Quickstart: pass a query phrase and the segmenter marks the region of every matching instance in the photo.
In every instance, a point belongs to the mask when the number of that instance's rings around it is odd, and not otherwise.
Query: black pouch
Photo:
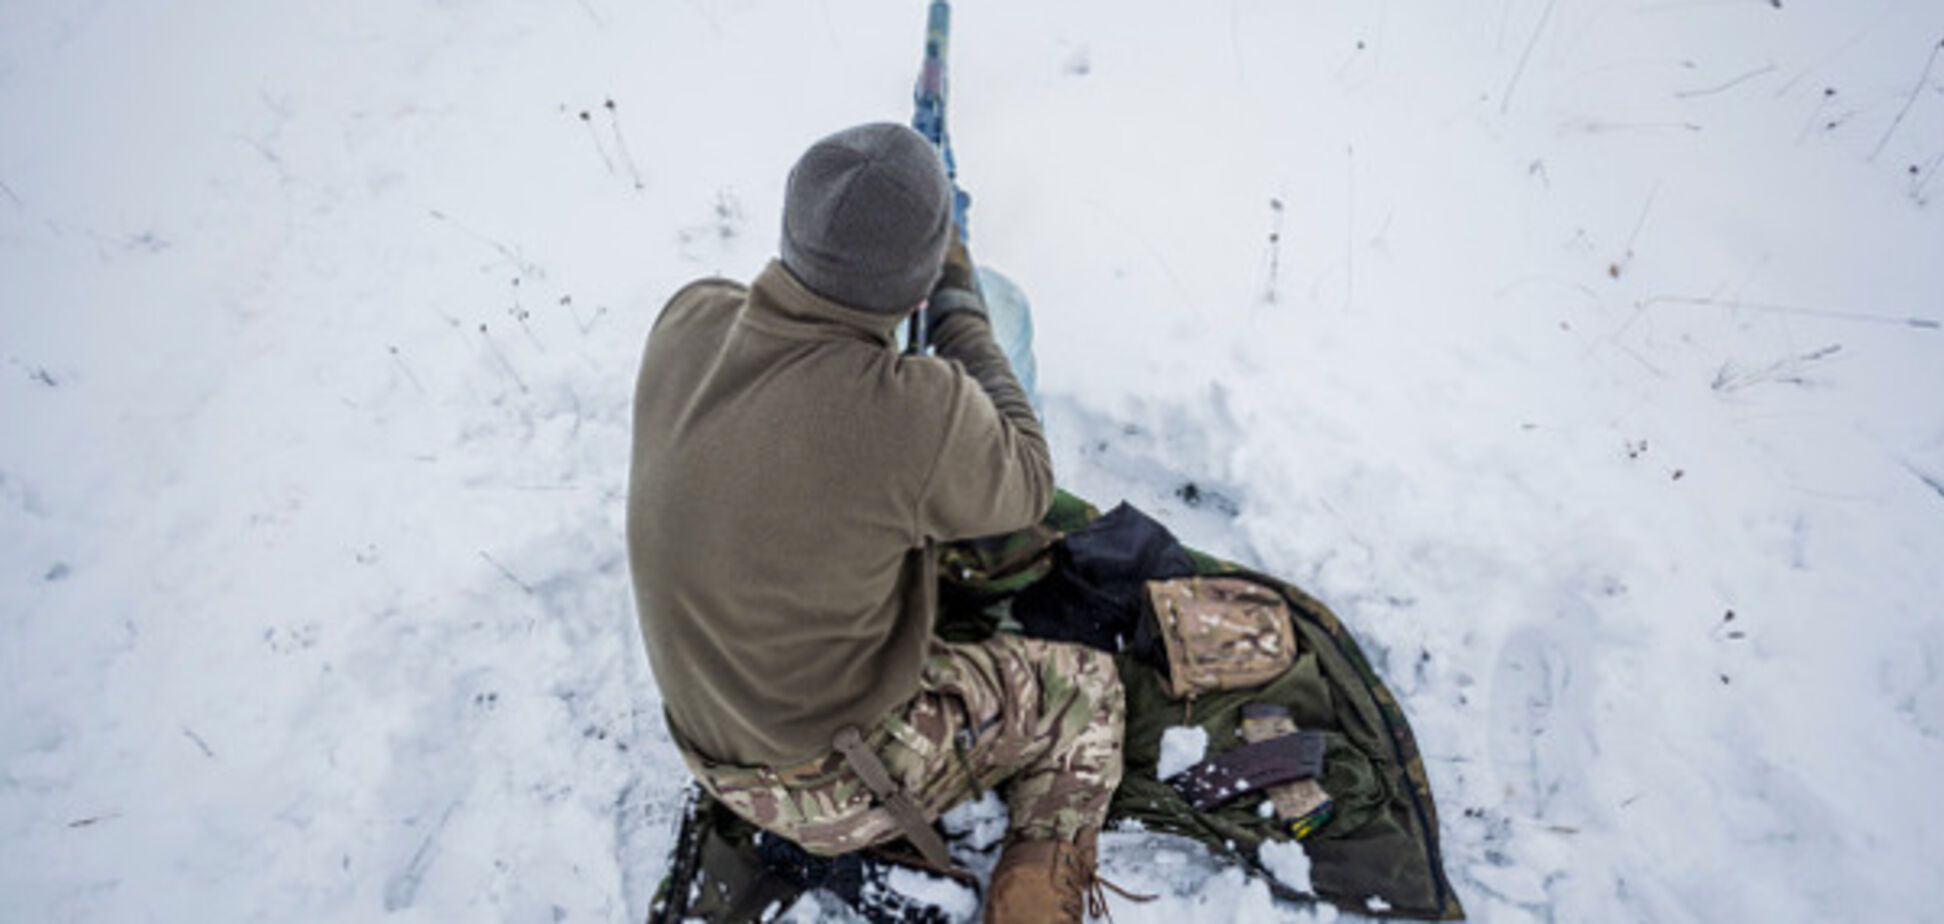
[[[1088,525],[1069,533],[1055,550],[1053,572],[1018,595],[1012,603],[1012,614],[1028,637],[1084,644],[1111,653],[1153,642],[1152,632],[1143,634],[1144,584],[1150,580],[1186,577],[1197,573],[1192,559],[1174,536],[1156,520],[1124,502]]]

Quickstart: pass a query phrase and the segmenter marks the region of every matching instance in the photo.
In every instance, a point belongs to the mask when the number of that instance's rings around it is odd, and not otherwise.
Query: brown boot
[[[1104,917],[1108,914],[1102,885],[1134,901],[1152,901],[1154,896],[1133,895],[1098,878],[1096,863],[1097,829],[1082,830],[1073,843],[1054,840],[1009,841],[1002,853],[988,885],[984,916],[985,924],[1080,924],[1087,916]]]
[[[1084,920],[1086,879],[1094,872],[1094,838],[1090,832],[1081,834],[1084,844],[1050,840],[1008,841],[988,885],[984,915],[985,924],[1079,924]]]

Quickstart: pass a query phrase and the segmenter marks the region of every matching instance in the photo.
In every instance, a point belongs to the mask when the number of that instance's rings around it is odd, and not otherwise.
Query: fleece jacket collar
[[[907,315],[890,315],[846,306],[818,295],[802,283],[778,260],[772,260],[754,281],[742,319],[744,324],[777,336],[805,340],[855,339],[879,344],[887,348],[895,347],[894,331]]]

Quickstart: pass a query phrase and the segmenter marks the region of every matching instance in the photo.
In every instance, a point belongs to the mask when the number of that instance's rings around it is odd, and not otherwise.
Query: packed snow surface
[[[1944,680],[1944,6],[1933,0],[1829,2],[1566,0],[1186,3],[960,3],[953,38],[953,125],[978,258],[1009,272],[1035,299],[1040,384],[1062,483],[1102,504],[1131,499],[1197,546],[1294,579],[1341,614],[1412,717],[1440,805],[1445,863],[1480,921],[1917,921],[1944,904]],[[925,11],[921,0],[243,3],[16,0],[0,13],[0,677],[0,907],[17,920],[638,921],[663,870],[686,772],[669,744],[634,622],[621,530],[632,380],[645,333],[664,299],[697,275],[752,276],[772,254],[786,168],[819,135],[858,121],[907,118]],[[1106,874],[1161,901],[1114,909],[1126,921],[1317,920],[1180,840],[1130,830],[1106,836]]]
[[[1258,858],[1265,869],[1282,884],[1299,892],[1310,892],[1313,888],[1311,880],[1311,863],[1303,844],[1297,841],[1268,842],[1260,849]]]
[[[1204,760],[1208,744],[1208,733],[1206,729],[1196,726],[1178,726],[1165,729],[1160,740],[1160,751],[1156,769],[1156,778],[1167,781]]]

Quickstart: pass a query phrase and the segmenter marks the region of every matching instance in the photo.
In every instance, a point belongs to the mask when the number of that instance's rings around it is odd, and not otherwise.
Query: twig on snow
[[[590,333],[592,329],[607,312],[606,306],[597,306],[595,311],[584,321],[574,306],[573,297],[569,294],[560,296],[559,304],[568,309],[579,332],[584,336]]]
[[[1745,73],[1717,86],[1702,89],[1682,91],[1675,93],[1676,98],[1687,99],[1704,97],[1724,92],[1755,78],[1776,71],[1776,65],[1772,62],[1763,67]]]
[[[1875,17],[1852,33],[1847,39],[1814,62],[1800,70],[1776,91],[1777,98],[1787,96],[1805,79],[1841,58],[1856,46],[1869,38],[1904,0],[1884,0]]]
[[[545,278],[547,274],[542,267],[526,259],[519,249],[484,234],[452,218],[441,210],[433,209],[427,212],[434,220],[449,224],[462,233],[486,245],[501,254],[505,262],[513,266],[521,275]]]
[[[1906,462],[1905,467],[1913,475],[1938,494],[1940,498],[1944,498],[1944,481],[1923,472]]]
[[[520,325],[527,338],[540,352],[545,353],[546,349],[527,322],[531,312],[524,308],[520,295],[521,287],[521,279],[516,277],[511,280],[511,285],[513,296],[513,303],[508,310],[509,316],[515,319]]]
[[[1083,203],[1092,208],[1119,230],[1144,247],[1154,259],[1154,265],[1158,266],[1170,282],[1180,299],[1183,307],[1199,315],[1200,307],[1187,287],[1168,260],[1166,254],[1132,223],[1097,199],[1088,198]]]
[[[1726,299],[1673,296],[1654,296],[1636,303],[1643,308],[1667,304],[1691,306],[1701,306],[1826,318],[1830,319],[1883,324],[1931,330],[1944,329],[1944,324],[1937,320],[1914,317],[1902,317],[1858,312],[1769,304]]]
[[[614,174],[615,166],[592,123],[591,113],[586,110],[579,110],[578,117],[586,128],[589,138],[597,150],[609,174]]]
[[[1732,363],[1723,364],[1711,384],[1711,390],[1727,393],[1767,382],[1808,386],[1813,383],[1803,374],[1810,364],[1824,360],[1842,351],[1842,344],[1831,344],[1808,353],[1782,358],[1758,370],[1744,371],[1736,369]]]
[[[487,324],[482,321],[478,328],[490,351],[494,355],[522,393],[529,393],[530,390],[515,368],[491,336]]]
[[[184,724],[181,728],[182,733],[200,749],[207,758],[215,759],[216,755],[205,739]]]
[[[1273,215],[1271,230],[1268,235],[1269,258],[1268,263],[1268,281],[1264,295],[1264,301],[1272,304],[1277,302],[1280,270],[1280,257],[1282,229],[1285,212],[1282,200],[1278,197],[1273,197],[1268,201]]]
[[[403,359],[399,348],[395,345],[388,345],[387,349],[394,362],[418,392],[422,395],[428,394],[418,378],[408,365]]]
[[[1920,206],[1926,205],[1928,201],[1925,197],[1926,191],[1936,178],[1941,167],[1944,167],[1944,152],[1931,157],[1924,165],[1914,165],[1910,168],[1911,180],[1910,198]]]
[[[31,369],[17,357],[9,357],[10,363],[26,372],[30,380],[49,388],[60,388],[60,380],[54,377],[51,372],[44,367],[36,366]]]
[[[502,574],[506,579],[514,584],[527,594],[532,595],[536,594],[535,588],[520,578],[508,568],[497,560],[484,550],[479,550],[478,554]]]
[[[617,106],[612,98],[605,100],[604,106],[608,113],[612,132],[617,148],[629,173],[635,190],[643,190],[645,186],[624,138],[619,121]]]
[[[1610,265],[1609,270],[1610,277],[1618,279],[1631,262],[1635,254],[1635,246],[1656,201],[1662,185],[1658,181],[1650,194],[1631,233],[1620,260]]]
[[[389,913],[412,907],[434,853],[433,848],[464,799],[450,803],[422,840],[404,869],[400,870],[387,882],[384,892],[384,907]]]
[[[1886,147],[1905,119],[1915,102],[1929,82],[1931,72],[1941,51],[1944,51],[1944,40],[1933,46],[1919,79],[1908,95],[1903,105],[1868,160],[1874,162]]]
[[[1817,105],[1805,123],[1796,140],[1796,144],[1800,145],[1809,135],[1820,121],[1823,113],[1838,92],[1834,87],[1826,87],[1823,92]]]
[[[1509,105],[1527,67],[1531,56],[1557,4],[1557,0],[1549,0],[1522,54],[1519,62],[1502,96],[1500,110],[1503,115],[1509,111]]]

